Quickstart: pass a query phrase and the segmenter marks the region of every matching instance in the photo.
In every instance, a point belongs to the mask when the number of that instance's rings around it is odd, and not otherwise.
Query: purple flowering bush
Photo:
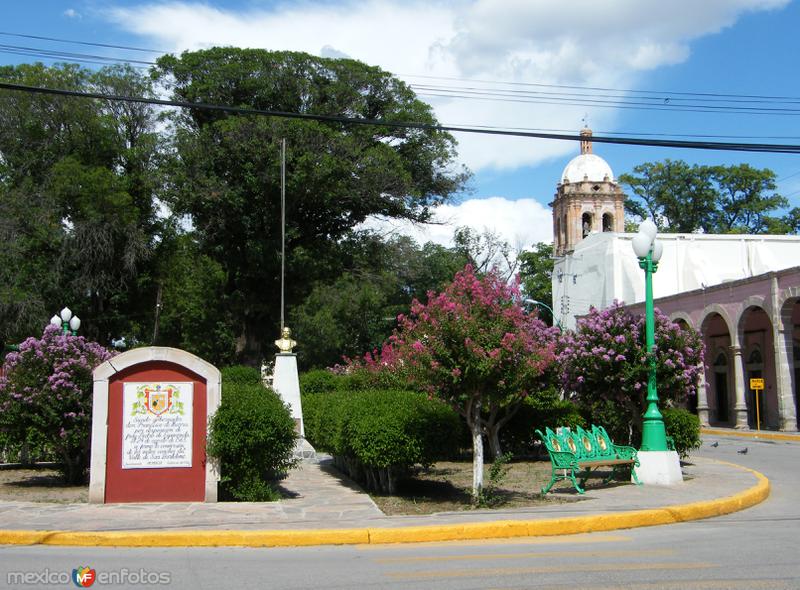
[[[645,340],[645,318],[623,309],[621,303],[616,301],[603,311],[592,307],[588,315],[578,321],[575,331],[566,332],[562,335],[558,356],[562,384],[566,392],[579,402],[595,422],[603,424],[618,441],[638,445],[640,440],[648,377],[648,359]],[[700,335],[692,329],[684,330],[657,309],[655,315],[655,335],[658,394],[660,405],[682,403],[688,395],[696,393],[703,355],[703,344]]]
[[[32,435],[48,444],[58,457],[62,474],[68,483],[80,483],[85,481],[89,464],[92,396],[92,372],[94,368],[112,356],[111,352],[94,342],[87,341],[81,336],[63,335],[58,327],[47,325],[41,339],[31,337],[24,341],[17,352],[7,355],[4,368],[4,377],[0,378],[0,427],[10,438],[21,442]]]
[[[444,401],[464,418],[472,434],[473,452],[473,498],[479,497],[483,476],[483,435],[488,438],[494,457],[501,456],[498,430],[512,418],[525,398],[546,388],[546,372],[554,361],[558,331],[521,308],[518,283],[508,284],[492,272],[481,277],[468,265],[439,293],[429,292],[426,305],[414,299],[409,316],[398,316],[399,327],[379,352],[366,355],[364,365],[374,371],[388,371],[405,377],[415,386]]]

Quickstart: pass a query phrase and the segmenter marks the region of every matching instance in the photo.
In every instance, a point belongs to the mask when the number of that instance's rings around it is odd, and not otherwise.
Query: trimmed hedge
[[[337,375],[326,369],[318,369],[302,373],[299,378],[299,387],[303,395],[307,394],[312,395],[322,393],[329,393],[335,391],[342,391],[345,380],[342,375]]]
[[[225,380],[224,375],[220,407],[211,419],[207,453],[221,461],[221,488],[224,496],[240,501],[270,501],[279,499],[280,495],[275,487],[275,481],[283,478],[296,463],[293,453],[296,438],[294,421],[288,408],[275,392],[257,384]]]
[[[438,459],[452,456],[457,453],[461,421],[454,411],[439,401],[429,399],[423,394],[400,390],[366,390],[350,392],[332,392],[326,395],[308,395],[303,398],[304,422],[307,438],[316,449],[330,453],[339,468],[370,490],[391,494],[395,492],[397,480],[408,473],[413,465],[429,465]]]
[[[698,416],[687,410],[682,408],[662,408],[661,412],[663,416],[665,425],[666,433],[674,439],[675,449],[678,453],[681,459],[686,459],[691,451],[700,448],[701,444],[700,431],[700,421]]]
[[[390,371],[373,371],[362,368],[355,368],[347,373],[335,373],[326,369],[311,370],[300,375],[300,390],[302,394],[330,393],[336,391],[367,391],[386,390],[397,391],[401,390],[408,391],[410,387],[406,379],[402,376]]]
[[[259,369],[253,367],[242,365],[233,365],[221,369],[222,382],[226,384],[243,384],[260,385],[262,382]]]

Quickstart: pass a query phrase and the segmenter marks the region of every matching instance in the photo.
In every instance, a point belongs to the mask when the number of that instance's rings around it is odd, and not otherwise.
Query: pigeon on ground
[[[742,449],[737,451],[738,454],[743,454],[741,455],[747,454],[748,450],[748,448],[746,447]]]
[[[716,440],[715,442],[713,442],[710,446],[715,448],[719,446],[719,444]]]

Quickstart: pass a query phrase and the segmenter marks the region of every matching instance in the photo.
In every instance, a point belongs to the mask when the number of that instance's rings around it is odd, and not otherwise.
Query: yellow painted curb
[[[766,431],[748,431],[726,430],[721,430],[710,428],[701,428],[701,435],[704,434],[719,436],[731,436],[745,438],[757,438],[761,439],[800,442],[800,434],[795,434],[781,433]]]
[[[717,461],[752,473],[757,481],[755,486],[733,495],[713,500],[621,513],[522,521],[514,520],[445,525],[387,528],[330,529],[280,531],[214,530],[184,531],[58,531],[0,530],[0,545],[55,545],[78,546],[170,547],[229,546],[268,547],[358,544],[415,543],[421,542],[566,535],[669,524],[712,517],[739,511],[762,502],[770,494],[770,483],[763,474],[735,464]]]

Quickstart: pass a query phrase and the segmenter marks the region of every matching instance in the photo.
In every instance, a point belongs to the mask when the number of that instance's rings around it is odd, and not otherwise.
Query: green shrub
[[[675,449],[683,460],[689,455],[690,451],[700,448],[701,444],[700,433],[700,422],[699,417],[684,408],[665,408],[660,411],[664,418],[666,433],[674,439]]]
[[[365,390],[350,392],[335,392],[322,396],[306,396],[303,401],[306,436],[315,448],[333,454],[335,464],[368,489],[394,494],[397,479],[407,473],[414,464],[428,465],[437,459],[456,454],[461,423],[457,414],[441,402],[428,399],[424,394],[399,390]]]
[[[335,374],[326,369],[319,369],[306,372],[301,375],[299,379],[300,390],[303,395],[312,395],[322,393],[329,393],[334,391],[341,390],[345,382],[344,376]]]
[[[575,404],[566,400],[561,400],[556,390],[549,390],[536,395],[530,396],[523,401],[513,418],[501,428],[499,435],[503,451],[513,453],[515,457],[535,455],[537,447],[533,444],[538,440],[535,434],[535,430],[547,427],[554,429],[560,426],[566,426],[571,428],[577,426],[586,426],[586,421]]]
[[[296,437],[294,421],[287,406],[283,403],[276,393],[259,385],[225,381],[223,376],[223,387],[220,407],[211,420],[207,454],[220,460],[222,492],[225,496],[241,501],[266,501],[278,499],[279,495],[275,487],[275,482],[283,477],[296,464],[292,456]]]
[[[262,383],[260,371],[253,367],[242,365],[234,365],[226,367],[221,370],[221,374],[223,383],[232,384],[244,384],[259,385]]]

